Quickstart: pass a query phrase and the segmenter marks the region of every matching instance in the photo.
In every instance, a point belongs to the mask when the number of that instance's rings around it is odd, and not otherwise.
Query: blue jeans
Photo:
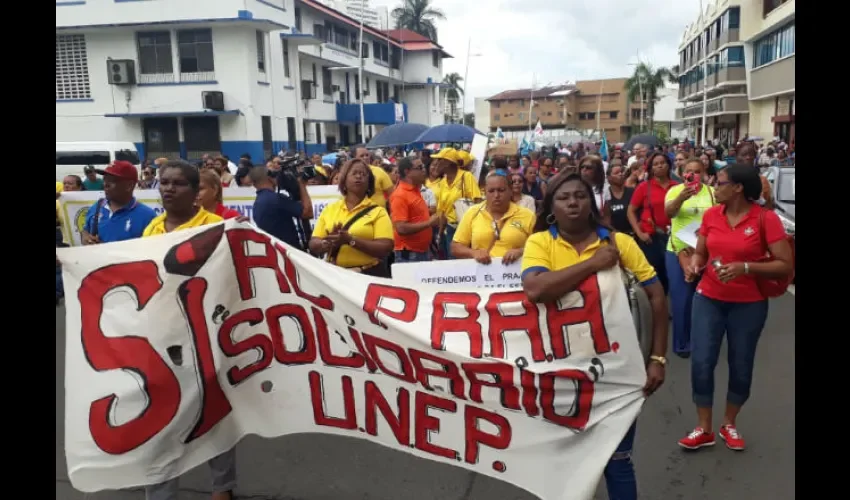
[[[451,254],[450,247],[451,249],[451,243],[453,239],[454,235],[456,231],[456,228],[446,224],[444,237],[442,241],[443,248],[447,259],[451,260],[455,259]]]
[[[638,239],[638,243],[650,265],[654,268],[666,294],[668,293],[669,286],[665,260],[666,248],[669,239],[669,235],[658,233],[652,233],[650,243],[645,243]]]
[[[690,283],[686,282],[684,272],[680,265],[677,254],[667,251],[665,256],[666,262],[666,270],[669,283],[669,291],[673,329],[673,351],[677,353],[688,353],[691,349],[691,327],[692,303],[696,288],[696,281]]]
[[[696,293],[693,299],[692,311],[691,358],[691,371],[693,400],[697,407],[710,409],[713,405],[714,385],[714,372],[718,361],[724,333],[728,340],[728,353],[729,379],[727,393],[727,402],[739,406],[744,404],[750,395],[756,348],[768,314],[768,300],[748,303],[737,303],[715,300]]]
[[[212,478],[212,493],[221,493],[235,490],[236,486],[236,457],[235,448],[211,459],[207,462],[209,467]],[[145,489],[146,500],[177,500],[179,495],[179,478],[175,478],[163,483],[146,486]]]
[[[394,253],[395,259],[395,263],[427,262],[431,260],[429,252],[424,252],[402,251],[396,250]],[[407,253],[407,258],[403,258],[403,253]]]
[[[609,500],[635,500],[638,498],[636,477],[633,464],[631,457],[636,431],[636,421],[629,429],[609,461],[604,470],[604,476],[608,493]]]

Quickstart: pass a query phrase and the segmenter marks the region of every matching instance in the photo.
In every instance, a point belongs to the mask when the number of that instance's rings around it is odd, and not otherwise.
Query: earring
[[[557,222],[556,221],[554,214],[550,213],[545,219],[548,225],[553,225]]]

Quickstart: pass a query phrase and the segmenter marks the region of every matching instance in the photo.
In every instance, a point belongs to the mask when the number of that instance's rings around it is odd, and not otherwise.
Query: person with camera
[[[313,215],[313,205],[307,189],[306,179],[302,176],[295,176],[284,173],[278,175],[276,179],[272,178],[268,169],[262,165],[251,169],[248,176],[256,190],[256,196],[252,211],[255,225],[280,240],[298,249],[304,249],[297,227],[295,219],[311,219]],[[281,192],[277,189],[283,184],[286,192]]]
[[[666,249],[666,268],[668,273],[673,331],[673,350],[679,357],[686,358],[690,356],[691,306],[696,288],[696,279],[687,272],[694,249],[678,237],[686,227],[700,224],[706,210],[715,205],[713,188],[704,183],[706,169],[702,161],[696,158],[685,161],[681,172],[686,183],[672,186],[665,196],[665,211],[671,221],[671,232]]]

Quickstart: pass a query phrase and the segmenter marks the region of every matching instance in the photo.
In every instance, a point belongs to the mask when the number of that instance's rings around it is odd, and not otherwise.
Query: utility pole
[[[364,23],[364,11],[361,7],[360,14],[359,34],[358,55],[359,62],[358,67],[358,83],[360,90],[359,103],[361,138],[361,143],[366,143],[365,123],[364,104],[365,90],[363,86],[363,67],[364,63],[363,58],[363,45]]]
[[[536,78],[536,74],[533,73],[532,77],[532,81],[530,95],[529,113],[528,120],[528,128],[529,132],[532,131],[532,116],[534,101],[534,90]]]
[[[604,80],[602,80],[600,84],[600,88],[598,100],[597,113],[597,119],[596,128],[601,138],[601,101],[604,88]]]
[[[707,125],[706,123],[707,119],[707,83],[706,79],[707,75],[707,65],[708,61],[707,52],[707,46],[705,46],[703,53],[702,78],[703,82],[702,107],[702,120],[700,146],[705,145],[706,141]],[[703,6],[702,0],[700,0],[700,20],[702,20],[699,37],[702,37],[705,29],[705,24]]]
[[[460,123],[465,125],[465,101],[467,86],[468,74],[470,62],[471,52],[471,36],[468,42],[468,44],[465,73],[464,76],[462,93],[461,100],[461,119]]]

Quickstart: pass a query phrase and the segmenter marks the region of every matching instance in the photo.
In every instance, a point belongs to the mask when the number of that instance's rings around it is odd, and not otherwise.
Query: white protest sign
[[[528,303],[523,292],[467,289],[444,291],[432,285],[407,286],[346,271],[288,247],[249,225],[231,220],[214,225],[134,241],[58,249],[66,290],[66,456],[71,485],[84,492],[128,488],[172,479],[229,449],[247,434],[271,437],[310,432],[363,438],[397,450],[513,483],[546,500],[591,499],[608,460],[641,409],[645,370],[618,267],[596,274],[560,300],[547,306]]]
[[[392,275],[394,280],[410,284],[429,284],[444,288],[449,287],[508,288],[521,288],[521,265],[519,261],[506,265],[502,264],[501,258],[493,258],[491,264],[480,264],[471,259],[409,263],[397,263],[392,265]]]
[[[71,246],[81,245],[82,239],[81,234],[85,224],[86,215],[90,207],[98,200],[104,197],[103,191],[79,191],[77,192],[62,192],[60,199],[60,209],[64,223],[62,228],[65,239]],[[256,193],[255,188],[223,188],[223,199],[224,205],[239,212],[243,215],[252,219],[252,211]],[[341,198],[339,191],[337,186],[307,186],[313,204],[314,222],[318,219],[320,213],[327,205]],[[163,211],[159,190],[137,190],[133,193],[139,203],[143,203],[154,209],[157,214]]]
[[[701,221],[697,221],[682,228],[674,234],[674,235],[689,247],[696,248],[698,240],[698,232],[701,225]]]
[[[470,149],[470,154],[473,155],[475,159],[470,170],[477,182],[480,181],[480,176],[484,159],[486,155],[488,140],[486,135],[476,134],[473,138]]]

